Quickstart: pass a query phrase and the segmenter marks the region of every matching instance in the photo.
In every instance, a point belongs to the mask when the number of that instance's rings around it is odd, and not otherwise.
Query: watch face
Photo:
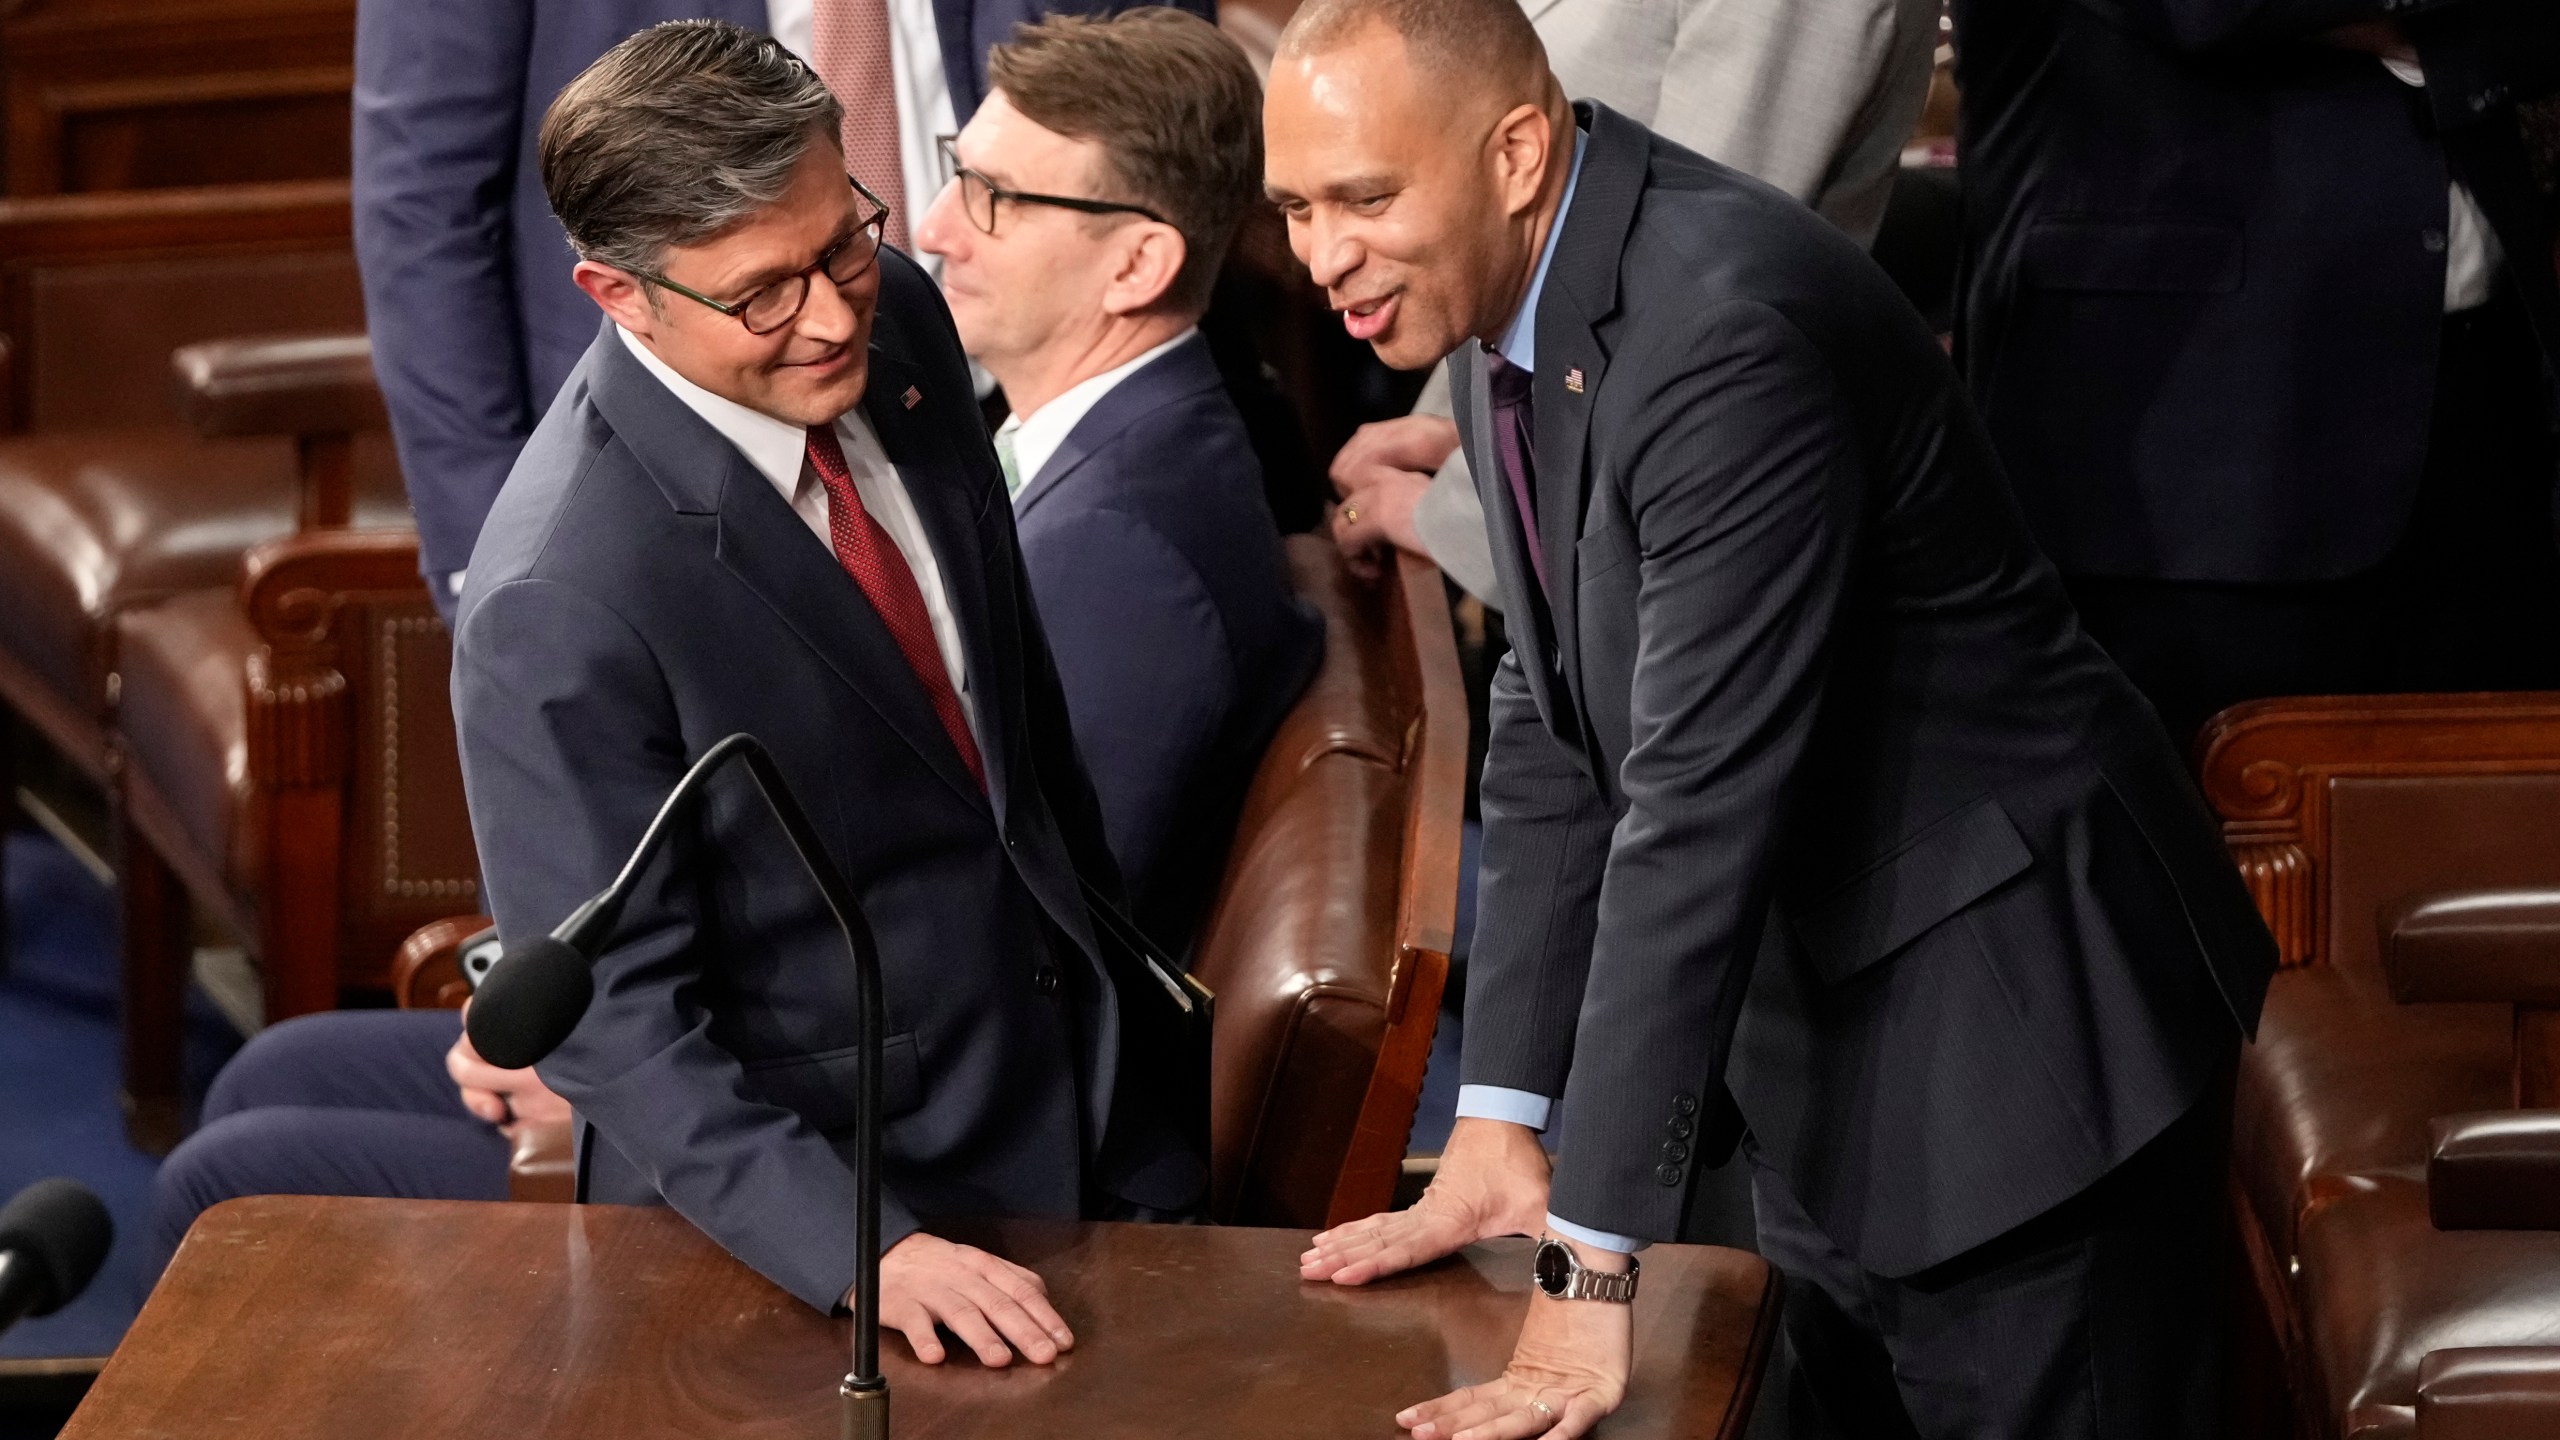
[[[1560,1298],[1565,1294],[1571,1282],[1573,1264],[1570,1251],[1562,1244],[1550,1240],[1541,1243],[1535,1254],[1534,1279],[1539,1289],[1552,1298]]]

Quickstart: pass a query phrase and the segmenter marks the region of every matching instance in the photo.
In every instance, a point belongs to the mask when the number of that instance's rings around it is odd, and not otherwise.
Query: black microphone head
[[[510,1069],[531,1066],[555,1050],[579,1023],[593,996],[593,980],[588,960],[573,946],[547,935],[508,948],[479,986],[471,1005],[466,1027],[475,1050],[491,1064]]]
[[[74,1180],[57,1177],[41,1180],[23,1189],[0,1210],[0,1249],[17,1251],[16,1263],[28,1264],[39,1280],[36,1302],[26,1313],[39,1316],[52,1313],[75,1298],[95,1276],[113,1243],[114,1227],[109,1212],[90,1189]]]

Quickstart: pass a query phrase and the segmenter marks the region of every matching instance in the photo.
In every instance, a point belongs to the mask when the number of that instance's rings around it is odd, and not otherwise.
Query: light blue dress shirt
[[[1522,304],[1494,348],[1503,358],[1524,371],[1535,371],[1536,315],[1554,256],[1577,190],[1587,139],[1577,128],[1572,168],[1564,194]],[[1553,1098],[1505,1087],[1481,1085],[1461,1085],[1456,1108],[1458,1117],[1506,1121],[1544,1132],[1552,1115]],[[1633,1253],[1649,1242],[1571,1224],[1550,1212],[1545,1219],[1551,1232],[1584,1245],[1620,1253]]]

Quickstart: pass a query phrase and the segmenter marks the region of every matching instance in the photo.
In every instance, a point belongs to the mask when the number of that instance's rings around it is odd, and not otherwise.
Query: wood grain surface
[[[63,1440],[606,1436],[833,1437],[850,1322],[819,1316],[754,1274],[670,1211],[619,1207],[388,1201],[271,1196],[228,1202],[202,1217]],[[1012,1221],[940,1228],[1038,1269],[1080,1343],[1053,1367],[919,1366],[894,1334],[882,1342],[899,1438],[1042,1436],[1396,1437],[1395,1409],[1497,1373],[1516,1334],[1527,1295],[1528,1242],[1495,1242],[1421,1272],[1355,1291],[1296,1280],[1299,1231]],[[1758,1258],[1721,1248],[1658,1246],[1647,1253],[1637,1317],[1638,1372],[1628,1405],[1600,1431],[1610,1438],[1737,1435],[1775,1321],[1775,1293]]]

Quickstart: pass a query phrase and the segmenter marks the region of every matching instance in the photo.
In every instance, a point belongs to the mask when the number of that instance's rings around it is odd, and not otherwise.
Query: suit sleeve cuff
[[[1555,1235],[1582,1245],[1619,1254],[1633,1254],[1647,1247],[1651,1242],[1641,1239],[1588,1229],[1570,1223],[1549,1212],[1545,1218],[1548,1229]]]
[[[1553,1103],[1550,1097],[1510,1088],[1486,1085],[1460,1085],[1455,1112],[1457,1118],[1479,1118],[1515,1123],[1541,1133],[1546,1129]]]

